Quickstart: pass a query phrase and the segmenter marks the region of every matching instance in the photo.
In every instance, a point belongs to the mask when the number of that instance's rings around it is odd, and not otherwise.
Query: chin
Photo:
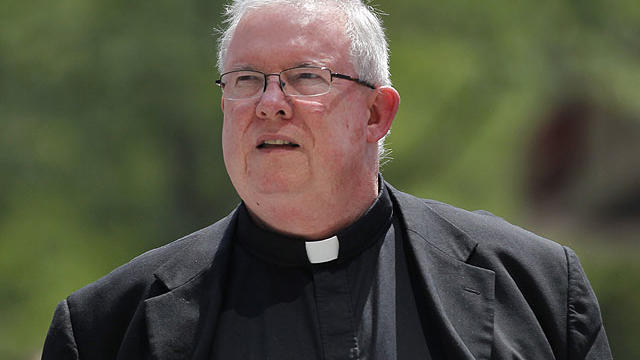
[[[296,174],[286,173],[279,172],[281,173],[272,174],[260,177],[251,181],[252,187],[257,192],[265,195],[278,194],[292,194],[297,193],[309,187],[310,183],[307,178],[300,176]]]

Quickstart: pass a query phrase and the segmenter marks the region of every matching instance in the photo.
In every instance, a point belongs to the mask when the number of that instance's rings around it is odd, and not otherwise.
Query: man
[[[222,138],[225,164],[233,185],[244,202],[231,214],[210,227],[140,256],[59,303],[44,348],[43,359],[211,359],[611,359],[596,299],[573,251],[517,228],[487,213],[473,213],[399,192],[383,181],[378,171],[380,146],[391,125],[399,105],[399,95],[389,84],[386,43],[380,22],[371,10],[358,0],[236,0],[228,9],[228,27],[220,41],[219,63],[224,121]]]

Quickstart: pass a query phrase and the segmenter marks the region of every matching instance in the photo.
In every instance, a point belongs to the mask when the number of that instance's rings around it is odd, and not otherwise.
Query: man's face
[[[338,194],[359,184],[367,166],[366,161],[377,148],[375,141],[367,141],[367,123],[369,116],[372,90],[347,80],[334,79],[330,93],[311,97],[287,97],[280,88],[276,76],[269,76],[265,93],[259,98],[238,100],[222,100],[224,119],[222,142],[226,168],[237,191],[250,208],[257,206],[260,200],[276,199],[307,200],[322,194]],[[301,65],[327,66],[334,72],[357,76],[349,60],[350,43],[344,32],[344,25],[334,13],[320,12],[311,17],[299,17],[293,8],[273,6],[251,11],[243,17],[230,43],[224,66],[225,71],[248,69],[277,74],[282,70]],[[282,140],[297,144],[297,146],[261,146],[264,142]]]

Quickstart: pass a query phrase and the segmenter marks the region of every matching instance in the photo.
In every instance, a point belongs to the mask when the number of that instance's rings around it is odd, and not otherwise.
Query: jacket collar
[[[435,201],[421,199],[403,192],[399,191],[389,184],[387,184],[398,207],[404,224],[411,237],[419,237],[430,246],[436,249],[458,261],[466,262],[476,247],[478,242],[473,239],[464,231],[429,204],[435,204]]]

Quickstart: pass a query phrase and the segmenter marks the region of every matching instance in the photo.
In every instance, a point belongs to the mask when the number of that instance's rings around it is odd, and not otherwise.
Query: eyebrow
[[[306,66],[319,67],[329,67],[329,65],[327,65],[327,61],[323,59],[324,60],[312,61],[304,61],[296,64],[294,67],[302,67]]]
[[[242,64],[237,64],[231,67],[232,68],[228,71],[247,70],[257,70],[255,69],[257,68],[252,65],[245,63],[240,63]]]
[[[319,64],[310,61],[306,61],[304,62],[298,63],[293,67],[297,67],[314,66],[323,66]]]
[[[298,67],[303,67],[307,66],[316,67],[326,67],[325,63],[321,61],[301,61],[303,62],[294,63],[293,65],[283,68],[283,70]],[[232,66],[228,71],[249,70],[263,72],[258,66],[255,66],[249,63],[240,63]]]

